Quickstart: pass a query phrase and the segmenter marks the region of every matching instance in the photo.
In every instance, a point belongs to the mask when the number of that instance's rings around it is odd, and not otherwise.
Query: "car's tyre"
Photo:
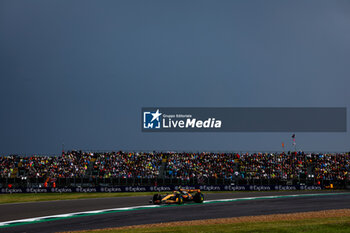
[[[204,195],[201,193],[196,193],[193,198],[193,201],[196,203],[202,203],[204,200]]]
[[[180,196],[178,196],[178,202],[179,206],[181,204],[183,204],[183,198],[180,194]]]
[[[153,204],[160,204],[161,199],[162,199],[160,194],[154,194],[153,199]]]

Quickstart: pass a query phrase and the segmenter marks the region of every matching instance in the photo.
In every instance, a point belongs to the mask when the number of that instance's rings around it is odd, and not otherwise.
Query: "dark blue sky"
[[[123,150],[280,150],[282,140],[290,149],[291,143],[291,133],[142,133],[140,123],[141,107],[151,106],[176,107],[350,107],[350,1],[311,0],[307,1],[95,1],[8,1],[1,0],[0,5],[0,153],[60,153],[62,142],[68,149]],[[299,149],[325,151],[350,151],[350,134],[344,133],[297,133],[297,145]]]

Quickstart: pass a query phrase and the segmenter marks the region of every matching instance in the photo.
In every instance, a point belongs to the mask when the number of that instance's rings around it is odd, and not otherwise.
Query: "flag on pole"
[[[295,139],[295,134],[292,135],[293,141],[293,146],[297,145],[296,144]]]

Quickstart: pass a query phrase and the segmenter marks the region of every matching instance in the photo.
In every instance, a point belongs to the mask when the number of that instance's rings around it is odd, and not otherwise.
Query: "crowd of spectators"
[[[201,179],[211,178],[218,179],[278,179],[283,180],[298,179],[301,175],[305,176],[310,175],[317,180],[344,180],[349,179],[350,159],[350,153],[306,153],[302,152],[282,153],[178,153],[174,152],[165,154],[153,152],[149,153],[114,152],[102,153],[96,153],[77,151],[70,151],[58,156],[0,156],[0,178],[24,178],[79,178],[83,177],[116,178],[172,178],[186,180],[194,178]]]
[[[12,156],[0,156],[0,178],[9,178],[13,177],[22,178],[74,178],[89,177],[112,178],[118,177],[125,178],[156,178],[158,175],[161,162],[161,154],[157,153],[134,153],[120,152],[96,153],[77,151],[71,151],[58,156],[32,156],[28,157],[11,155]]]
[[[174,153],[168,157],[168,160],[166,168],[166,176],[168,177],[184,179],[199,178],[230,178],[238,172],[235,168],[235,159],[237,160],[239,158],[238,154],[224,153]]]
[[[309,153],[299,152],[285,153],[280,153],[179,153],[174,153],[168,160],[168,165],[166,171],[166,175],[173,178],[190,179],[194,177],[201,178],[238,179],[263,179],[267,180],[271,179],[286,180],[300,179],[300,177],[314,178],[316,180],[344,180],[349,179],[350,161],[350,153]]]
[[[308,168],[312,169],[312,164],[307,161],[305,154],[301,153],[294,153],[291,155],[287,155],[284,153],[262,153],[246,154],[248,153],[240,155],[240,173],[242,178],[253,179],[281,179],[286,180],[299,178],[301,174],[308,174]]]
[[[159,171],[161,163],[161,154],[157,153],[130,153],[119,152],[115,153],[109,153],[99,154],[96,160],[93,165],[93,169],[98,176],[106,178],[115,178],[119,177],[124,178],[157,178],[159,174]]]
[[[309,154],[308,158],[311,162],[315,164],[315,168],[314,172],[316,180],[323,180],[321,179],[330,180],[344,180],[349,179],[350,161],[349,155],[348,153],[346,154],[330,154],[326,155],[322,154],[317,154],[310,156]]]
[[[42,156],[34,155],[29,157],[23,156],[15,156],[15,155],[0,157],[0,176],[3,178],[9,177],[8,178],[15,176],[16,177],[40,178],[44,177],[53,178],[68,178],[84,176],[93,156],[92,153],[80,153],[76,151],[71,152],[62,154],[62,156]]]

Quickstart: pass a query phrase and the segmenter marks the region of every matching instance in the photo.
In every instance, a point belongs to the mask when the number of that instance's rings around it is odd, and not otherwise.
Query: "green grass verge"
[[[293,233],[297,232],[308,233],[327,233],[331,232],[340,233],[350,232],[350,217],[340,217],[338,218],[310,219],[306,220],[281,221],[267,222],[253,222],[225,224],[204,225],[190,226],[157,227],[136,228],[130,229],[119,229],[99,230],[95,233],[117,233],[121,232],[126,233],[154,233],[165,232],[194,233],[204,232],[227,233],[229,232],[246,233],[254,232],[259,233]],[[91,233],[95,231],[81,231],[85,233]]]
[[[31,202],[45,201],[64,200],[82,199],[95,198],[119,197],[138,196],[151,196],[158,192],[125,192],[123,193],[24,193],[4,194],[0,194],[0,204],[12,203]],[[205,191],[204,194],[211,193],[227,193],[248,192],[246,191]],[[161,194],[170,193],[171,191],[167,192],[160,192]],[[304,190],[303,192],[310,192],[313,190]],[[250,191],[259,193],[261,191]],[[273,192],[271,191],[263,191],[266,192]],[[287,190],[283,192],[288,192]]]
[[[95,198],[99,198],[116,197],[139,196],[150,196],[154,194],[154,192],[134,192],[130,193],[124,192],[126,193],[29,193],[25,194],[21,193],[11,194],[0,194],[0,204],[10,203],[33,202],[43,201],[64,200],[82,199]]]

